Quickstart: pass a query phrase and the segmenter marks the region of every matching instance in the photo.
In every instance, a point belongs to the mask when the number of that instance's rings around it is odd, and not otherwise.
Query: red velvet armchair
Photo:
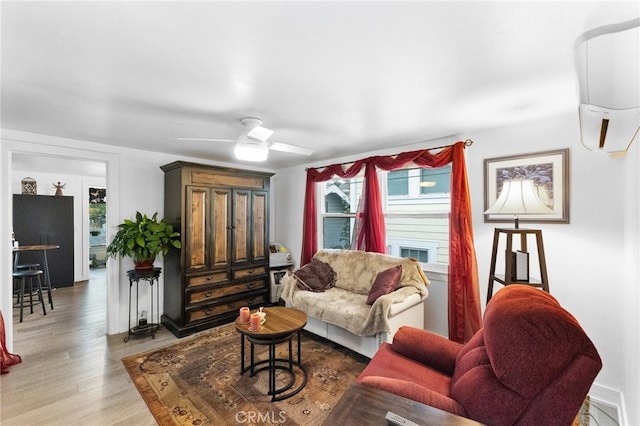
[[[395,335],[392,344],[386,344],[381,347],[356,382],[374,387],[490,425],[570,425],[577,414],[579,409],[602,365],[598,352],[574,317],[561,307],[554,297],[529,285],[508,285],[498,291],[487,306],[484,316],[484,326],[465,345],[450,341],[439,335],[411,327],[402,327]]]

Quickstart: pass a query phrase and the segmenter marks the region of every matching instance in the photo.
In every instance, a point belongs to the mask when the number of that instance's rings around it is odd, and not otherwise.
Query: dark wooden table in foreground
[[[328,425],[342,425],[351,424],[354,418],[363,424],[388,426],[385,416],[390,411],[416,424],[427,426],[432,425],[465,426],[482,425],[475,421],[429,406],[372,387],[353,383],[349,387],[325,422]]]

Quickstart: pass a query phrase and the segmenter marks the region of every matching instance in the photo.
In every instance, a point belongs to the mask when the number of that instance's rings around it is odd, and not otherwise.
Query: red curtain
[[[304,206],[303,238],[301,260],[300,267],[308,263],[317,250],[317,233],[316,210],[316,200],[315,183],[329,180],[336,176],[349,179],[355,177],[360,171],[364,163],[364,159],[355,162],[344,171],[341,163],[323,168],[321,172],[317,169],[308,169],[307,172]]]
[[[6,348],[6,343],[5,328],[3,316],[0,310],[0,370],[1,374],[5,374],[9,372],[7,367],[17,364],[21,362],[21,357],[18,355],[10,353]]]
[[[375,163],[372,160],[365,163],[365,184],[363,190],[363,209],[362,226],[357,237],[358,241],[357,249],[371,252],[386,253],[386,230],[378,180]]]
[[[481,327],[481,319],[478,274],[471,217],[471,205],[464,154],[464,142],[458,142],[434,155],[427,150],[411,151],[392,156],[378,156],[356,161],[344,171],[340,163],[320,169],[308,169],[307,176],[304,210],[303,241],[301,265],[308,263],[317,250],[317,236],[315,183],[326,181],[336,176],[347,178],[355,177],[365,166],[365,184],[363,192],[364,213],[362,219],[362,231],[357,235],[358,249],[374,252],[386,253],[386,234],[376,170],[378,168],[389,171],[401,168],[410,161],[423,168],[437,168],[452,163],[451,184],[451,210],[449,231],[450,235],[449,292],[449,338],[454,341],[465,342]]]

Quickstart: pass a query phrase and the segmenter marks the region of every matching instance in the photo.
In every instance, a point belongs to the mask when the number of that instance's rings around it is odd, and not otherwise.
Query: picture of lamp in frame
[[[560,150],[488,159],[484,159],[485,209],[485,222],[510,222],[516,219],[516,223],[521,222],[541,223],[542,222],[569,223],[569,149]]]

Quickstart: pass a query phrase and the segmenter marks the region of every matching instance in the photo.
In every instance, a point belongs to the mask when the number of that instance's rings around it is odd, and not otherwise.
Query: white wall
[[[471,138],[475,142],[466,152],[473,210],[475,241],[478,259],[481,297],[485,301],[494,227],[504,224],[484,223],[483,159],[566,148],[570,148],[570,224],[527,224],[522,226],[542,229],[543,233],[551,293],[576,317],[595,344],[603,360],[603,368],[592,391],[592,396],[620,407],[626,404],[629,416],[627,424],[640,424],[637,405],[639,384],[637,362],[640,358],[638,312],[639,307],[637,262],[638,256],[638,143],[625,158],[612,158],[587,151],[580,146],[577,115],[572,114],[546,120],[509,127],[465,134],[463,138]],[[277,171],[276,177],[279,187],[276,203],[275,239],[287,245],[299,260],[301,244],[302,208],[305,175],[304,166]],[[338,158],[334,161],[324,161],[322,165],[345,161]],[[447,318],[439,320],[436,331],[441,330],[441,322]],[[444,293],[437,290],[432,296]],[[447,315],[444,308],[439,315]]]
[[[636,148],[625,158],[613,158],[588,151],[580,146],[577,118],[571,115],[513,127],[474,133],[473,138],[476,143],[467,154],[474,215],[474,227],[482,295],[486,292],[490,252],[495,224],[483,223],[483,160],[487,158],[565,148],[570,147],[570,224],[525,224],[543,230],[551,293],[576,317],[596,346],[603,360],[603,368],[596,380],[598,386],[591,395],[619,406],[624,402],[622,393],[628,386],[630,363],[625,363],[625,350],[633,349],[625,345],[625,331],[638,335],[637,320],[635,328],[631,325],[638,309],[638,297],[624,281],[633,263],[625,265],[625,243],[627,232],[624,212],[631,207],[626,196],[625,169],[639,165]],[[628,223],[639,221],[637,217],[628,219]],[[638,286],[637,274],[633,286]],[[640,354],[635,348],[635,359]]]
[[[639,262],[640,256],[640,190],[640,168],[638,164],[640,155],[639,141],[637,140],[629,154],[630,158],[626,163],[624,180],[625,188],[624,228],[625,234],[624,254],[625,274],[622,281],[624,299],[622,329],[623,340],[622,345],[624,372],[626,378],[623,389],[625,395],[626,407],[628,418],[627,424],[640,424],[640,367],[638,362],[640,351],[640,286],[639,282],[640,272]]]
[[[272,170],[244,167],[232,164],[191,158],[182,158],[159,153],[114,147],[85,141],[80,141],[2,129],[0,156],[0,201],[4,208],[0,210],[0,237],[9,242],[12,219],[12,203],[13,183],[11,158],[14,153],[31,153],[50,156],[54,165],[57,158],[64,159],[79,159],[107,162],[107,172],[106,185],[109,190],[107,207],[108,233],[107,240],[110,241],[117,230],[117,224],[122,222],[124,218],[132,218],[137,211],[148,213],[159,212],[159,217],[163,217],[164,201],[164,174],[159,166],[178,160],[215,165],[273,172]],[[131,260],[127,259],[110,259],[107,264],[107,333],[114,334],[126,331],[128,327],[128,298],[129,284],[125,272],[133,267]],[[11,252],[9,243],[0,246],[0,275],[6,283],[11,281]],[[12,312],[12,300],[10,286],[1,286],[0,291],[0,309],[4,312]],[[13,330],[12,315],[4,314],[7,336],[7,346],[11,350],[13,346]],[[162,274],[159,282],[161,310],[163,302],[162,290],[164,285]],[[145,289],[141,286],[140,300],[145,300]],[[163,261],[161,257],[157,262],[157,266],[163,267]]]

